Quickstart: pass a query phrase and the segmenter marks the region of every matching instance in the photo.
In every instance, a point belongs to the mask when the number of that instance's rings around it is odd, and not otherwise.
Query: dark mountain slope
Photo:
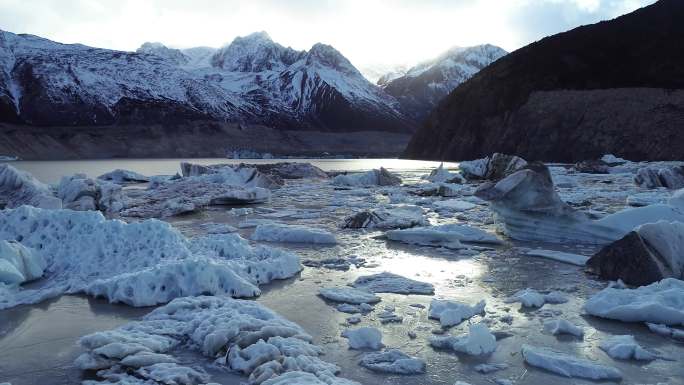
[[[512,53],[494,63],[454,90],[433,112],[425,125],[414,135],[404,155],[411,158],[464,160],[481,157],[496,152],[514,153],[530,160],[573,161],[595,157],[608,152],[631,159],[680,159],[684,153],[684,26],[684,0],[662,0],[654,4],[613,20],[585,26],[541,40]]]

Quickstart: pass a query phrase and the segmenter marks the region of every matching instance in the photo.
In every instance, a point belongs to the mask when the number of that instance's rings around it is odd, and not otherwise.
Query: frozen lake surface
[[[608,284],[586,274],[583,267],[528,255],[530,249],[547,249],[590,256],[597,250],[594,246],[548,244],[513,241],[499,234],[503,244],[464,250],[411,245],[385,240],[383,230],[341,228],[347,215],[391,203],[409,203],[423,207],[430,224],[463,223],[496,233],[491,212],[485,203],[471,196],[476,185],[465,185],[454,198],[422,197],[405,193],[440,163],[378,159],[374,160],[305,160],[325,170],[366,170],[383,166],[403,177],[404,186],[341,189],[324,180],[288,180],[282,188],[275,190],[269,203],[251,206],[255,211],[245,215],[232,215],[228,207],[213,207],[198,213],[166,219],[188,237],[206,234],[206,223],[220,223],[237,227],[240,235],[249,240],[254,228],[239,226],[249,219],[260,219],[327,230],[335,235],[338,244],[329,246],[292,243],[268,243],[295,252],[311,265],[292,278],[267,284],[255,300],[301,326],[326,353],[321,358],[342,367],[340,376],[363,384],[452,385],[459,380],[475,385],[493,384],[496,380],[507,379],[516,384],[589,384],[593,381],[558,376],[525,364],[521,355],[522,344],[548,347],[621,370],[624,384],[684,384],[684,344],[650,332],[644,324],[613,321],[586,315],[582,308],[587,298]],[[24,305],[0,311],[0,380],[16,385],[71,384],[94,377],[94,373],[79,371],[72,362],[83,351],[75,343],[81,336],[102,330],[108,330],[140,318],[154,308],[136,308],[89,297],[67,295],[35,305]],[[427,361],[427,373],[414,375],[393,375],[374,372],[357,365],[364,351],[350,350],[341,333],[350,327],[346,320],[351,315],[337,310],[335,304],[316,295],[321,287],[344,286],[363,275],[388,272],[434,285],[434,295],[377,294],[383,299],[353,327],[374,326],[383,332],[383,344]],[[497,337],[497,350],[489,355],[475,356],[434,349],[427,340],[444,332],[438,320],[428,318],[428,306],[435,297],[473,304],[485,299],[487,311],[445,331],[453,336],[468,332],[468,324],[484,322]],[[558,188],[564,200],[584,209],[608,214],[624,207],[627,197],[644,191],[634,185],[631,174],[567,174],[562,167],[552,167],[554,176],[561,175],[567,186]],[[11,162],[16,167],[30,172],[45,183],[56,183],[61,176],[81,172],[93,177],[120,167],[149,175],[178,173],[180,159],[142,160]],[[634,361],[612,359],[598,345],[610,335],[632,334],[642,346],[662,351],[675,360]],[[569,301],[531,309],[505,300],[524,288],[561,292]],[[176,353],[182,363],[202,364],[215,382],[226,385],[246,382],[246,378],[213,365],[211,360],[189,351]],[[584,329],[584,338],[544,333],[544,320],[563,318]],[[317,266],[314,262],[339,257],[365,260],[346,271]],[[506,363],[506,369],[487,374],[478,373],[474,366],[484,363]],[[273,162],[263,160],[192,159],[199,164]],[[402,322],[382,323],[380,315],[386,307],[394,307],[394,313],[403,318]],[[474,205],[443,206],[434,203],[458,198]],[[658,190],[654,193],[666,197],[670,192]]]

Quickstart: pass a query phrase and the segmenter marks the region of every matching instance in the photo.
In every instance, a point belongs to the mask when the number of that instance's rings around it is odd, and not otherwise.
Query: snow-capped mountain
[[[256,124],[278,128],[350,131],[369,130],[412,131],[415,125],[400,112],[397,101],[364,78],[347,59],[330,46],[316,44],[307,52],[284,47],[272,41],[266,33],[261,32],[238,38],[220,49],[201,47],[180,50],[167,47],[160,43],[145,43],[135,52],[124,52],[90,47],[78,44],[62,44],[32,35],[20,35],[0,30],[0,121],[47,126],[85,126],[192,121],[214,121]]]
[[[403,74],[390,73],[378,79],[378,84],[389,94],[398,99],[405,114],[416,121],[423,121],[437,104],[441,100],[459,85],[493,62],[507,54],[505,50],[488,44],[464,48],[459,47],[453,48],[436,58],[419,64],[411,68]]]

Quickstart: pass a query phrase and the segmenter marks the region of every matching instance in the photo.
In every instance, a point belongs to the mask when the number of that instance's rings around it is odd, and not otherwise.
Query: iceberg
[[[54,196],[49,186],[42,183],[26,172],[18,170],[12,166],[7,164],[0,164],[0,208],[16,208],[23,205],[29,205],[42,208],[51,209],[58,209],[62,207],[62,203],[60,199]]]

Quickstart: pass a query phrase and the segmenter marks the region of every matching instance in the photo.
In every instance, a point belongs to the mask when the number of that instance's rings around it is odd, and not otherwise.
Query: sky
[[[131,51],[147,41],[160,42],[170,47],[185,48],[196,46],[221,47],[237,36],[243,36],[256,31],[265,31],[278,43],[298,49],[308,49],[315,43],[320,42],[332,45],[359,67],[410,65],[432,58],[452,47],[490,43],[511,51],[547,36],[582,25],[613,18],[654,2],[654,0],[336,0],[190,0],[0,0],[0,29],[18,33],[29,33],[65,43],[80,43],[97,47]]]

